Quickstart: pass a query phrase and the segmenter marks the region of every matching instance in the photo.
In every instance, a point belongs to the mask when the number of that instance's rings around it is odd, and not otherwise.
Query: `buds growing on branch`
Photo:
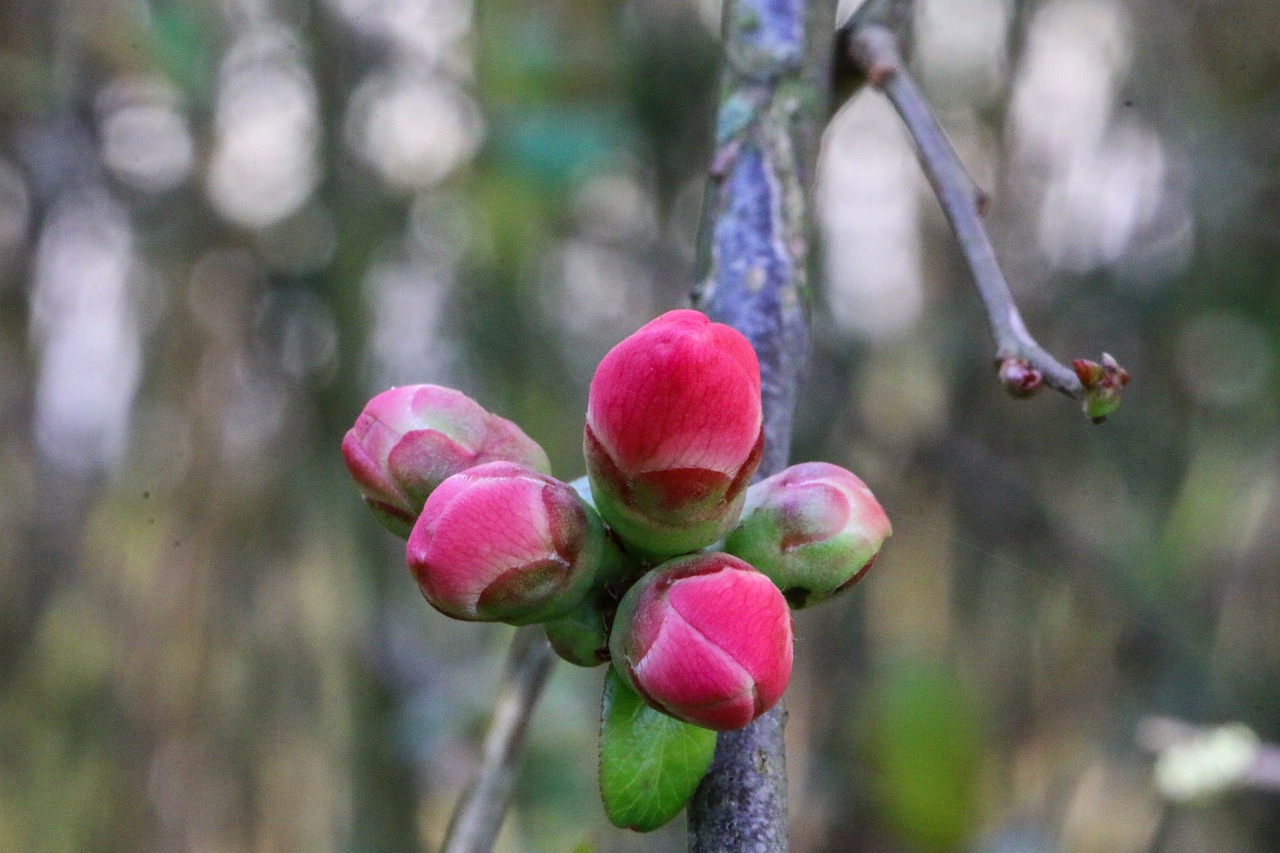
[[[899,114],[913,140],[920,162],[952,227],[986,310],[998,357],[1000,382],[1016,397],[1031,396],[1042,384],[1083,402],[1086,413],[1097,424],[1120,405],[1120,389],[1127,379],[1108,383],[1106,388],[1091,389],[1077,360],[1075,374],[1038,344],[1029,332],[1014,301],[981,218],[988,201],[985,193],[974,184],[907,68],[900,51],[900,36],[906,29],[910,15],[900,13],[910,6],[891,0],[865,2],[841,28],[840,48],[848,53],[841,60],[849,59],[862,70],[870,84],[882,90]]]
[[[636,551],[654,559],[692,551],[716,541],[736,520],[748,480],[758,464],[763,444],[759,366],[751,345],[740,333],[693,310],[676,310],[652,321],[613,348],[599,365],[590,387],[584,446],[592,492],[602,516]]]
[[[459,391],[435,385],[414,385],[394,388],[381,393],[370,400],[342,442],[342,452],[348,468],[367,504],[381,523],[397,535],[407,537],[428,496],[446,478],[477,465],[493,461],[517,462],[544,473],[551,472],[546,453],[514,423],[492,414]]]
[[[407,538],[406,561],[429,604],[452,619],[541,625],[555,654],[578,666],[613,662],[603,700],[601,763],[602,791],[610,817],[624,826],[654,828],[678,813],[709,766],[716,741],[708,732],[742,729],[778,703],[789,682],[793,652],[791,610],[828,599],[861,578],[891,530],[885,514],[862,481],[844,469],[823,463],[800,464],[747,489],[763,450],[761,379],[756,353],[742,334],[695,311],[678,309],[657,318],[614,347],[602,361],[591,384],[584,437],[587,476],[569,484],[550,476],[546,453],[514,424],[491,414],[460,392],[427,384],[393,389],[373,397],[343,441],[343,455],[361,493],[382,523]],[[701,551],[721,539],[727,553]]]
[[[825,462],[800,464],[747,489],[760,458],[763,439],[760,374],[756,354],[742,334],[693,310],[676,310],[645,325],[606,354],[591,384],[584,438],[588,476],[570,485],[549,476],[546,454],[514,424],[491,414],[458,391],[425,384],[393,389],[373,397],[343,441],[344,458],[366,500],[386,526],[407,536],[406,561],[429,603],[443,614],[462,620],[544,624],[547,637],[561,658],[586,667],[612,659],[618,672],[651,707],[689,723],[717,730],[741,728],[779,701],[789,679],[792,657],[791,610],[828,599],[861,578],[890,532],[889,520],[861,479]],[[693,553],[723,539],[725,552]]]
[[[786,601],[772,581],[743,561],[727,554],[713,552],[672,560],[647,573],[626,594],[619,605],[611,640],[613,665],[633,689],[653,707],[679,719],[718,731],[744,727],[778,702],[788,684],[792,663],[792,623]]]
[[[1101,364],[1085,359],[1075,359],[1073,366],[1084,390],[1083,397],[1083,407],[1086,414],[1095,423],[1101,423],[1120,405],[1121,390],[1129,381],[1131,375],[1109,354],[1103,353]]]

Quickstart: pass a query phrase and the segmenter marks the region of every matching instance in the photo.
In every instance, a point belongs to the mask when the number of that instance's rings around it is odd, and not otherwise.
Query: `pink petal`
[[[592,381],[587,419],[603,446],[622,469],[631,473],[677,468],[704,468],[734,476],[757,440],[761,426],[759,366],[748,340],[729,327],[711,322],[696,311],[672,311],[654,320],[615,347],[602,361]]]
[[[676,613],[668,611],[669,615],[648,654],[633,666],[633,679],[653,699],[672,714],[686,720],[719,729],[741,728],[753,720],[755,703],[754,679],[740,665]]]

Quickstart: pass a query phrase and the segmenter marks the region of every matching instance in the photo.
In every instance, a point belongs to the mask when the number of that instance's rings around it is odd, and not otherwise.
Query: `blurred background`
[[[367,397],[395,383],[449,383],[525,426],[566,480],[578,476],[587,381],[606,349],[656,313],[686,304],[713,112],[719,17],[717,0],[6,0],[0,17],[0,851],[410,851],[434,849],[475,760],[510,628],[450,622],[426,607],[403,567],[402,545],[374,523],[347,480],[337,446]],[[817,189],[829,276],[814,305],[815,359],[800,411],[794,457],[843,463],[864,477],[886,504],[896,531],[874,572],[844,599],[797,615],[797,672],[788,697],[794,851],[1162,852],[1280,850],[1278,795],[1245,789],[1185,801],[1164,796],[1138,732],[1156,714],[1203,726],[1242,722],[1267,741],[1280,739],[1280,11],[1273,0],[923,0],[915,68],[973,174],[993,195],[989,227],[1033,332],[1062,359],[1112,353],[1136,376],[1116,417],[1095,428],[1060,395],[1013,402],[995,382],[984,318],[935,203],[886,102],[864,91],[830,125]],[[683,818],[650,837],[610,829],[593,790],[599,671],[559,667],[533,726],[529,753],[501,851],[681,850]]]

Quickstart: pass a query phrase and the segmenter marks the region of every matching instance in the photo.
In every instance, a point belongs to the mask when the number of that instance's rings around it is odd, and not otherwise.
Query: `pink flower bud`
[[[383,525],[393,532],[407,537],[428,495],[446,478],[476,465],[494,461],[516,462],[547,474],[551,470],[545,452],[515,424],[488,412],[460,391],[433,385],[413,385],[390,389],[372,398],[342,442],[342,451],[349,470],[365,500]]]
[[[592,491],[602,516],[629,545],[650,556],[663,557],[696,550],[718,539],[736,520],[747,482],[757,466],[763,445],[759,366],[751,345],[740,333],[693,310],[675,310],[652,321],[611,349],[598,367],[590,387],[584,446]]]
[[[740,729],[776,704],[788,685],[792,664],[792,621],[785,600],[770,580],[746,563],[728,554],[712,552],[672,560],[647,573],[630,589],[619,604],[610,642],[613,665],[633,689],[651,706],[678,719],[715,730]]]
[[[470,621],[501,621],[518,625],[540,622],[567,614],[582,602],[591,587],[597,569],[607,561],[606,551],[613,547],[597,514],[566,484],[518,464],[494,461],[449,477],[429,496],[407,542],[406,559],[429,603],[447,616]]]
[[[725,538],[725,550],[755,566],[779,587],[795,609],[822,602],[855,584],[872,565],[884,541],[892,532],[888,517],[870,490],[857,476],[838,466],[821,462],[810,462],[793,466],[750,487],[740,524]]]

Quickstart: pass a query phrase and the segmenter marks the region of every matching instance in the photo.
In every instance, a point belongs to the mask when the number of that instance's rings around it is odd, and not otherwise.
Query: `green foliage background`
[[[0,851],[433,850],[474,760],[509,628],[453,623],[426,608],[403,569],[399,547],[368,518],[342,468],[337,445],[367,396],[393,383],[451,383],[528,429],[566,480],[579,476],[582,415],[591,369],[608,347],[657,312],[685,304],[711,132],[718,44],[712,0],[364,2],[360,0],[14,0],[0,7]],[[846,598],[797,615],[797,673],[788,697],[794,848],[798,851],[1254,851],[1280,848],[1275,795],[1243,792],[1180,808],[1163,807],[1135,731],[1152,714],[1207,724],[1238,720],[1280,741],[1280,50],[1280,14],[1272,0],[935,0],[921,4],[920,76],[993,203],[989,225],[1034,332],[1063,358],[1113,352],[1135,377],[1120,413],[1097,429],[1061,398],[1007,399],[992,378],[984,322],[940,217],[909,165],[907,144],[867,117],[876,95],[863,93],[829,134],[823,176],[871,162],[864,179],[900,175],[882,195],[822,191],[833,284],[816,299],[814,370],[801,402],[795,457],[847,464],[882,496],[896,531],[873,573]],[[500,850],[678,850],[680,825],[644,837],[609,829],[593,787],[600,672],[560,668],[552,679]],[[856,260],[914,258],[907,277]],[[896,215],[908,231],[885,237],[876,224]],[[873,124],[887,148],[856,147]]]

